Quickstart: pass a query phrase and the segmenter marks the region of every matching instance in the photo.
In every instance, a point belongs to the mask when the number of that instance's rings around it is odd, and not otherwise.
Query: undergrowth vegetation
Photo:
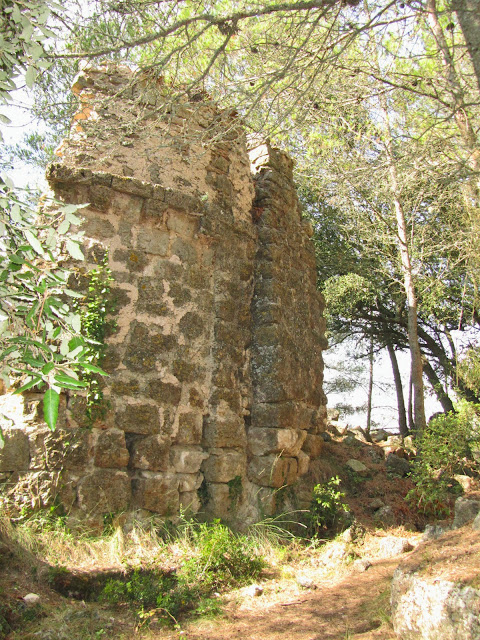
[[[122,609],[126,607],[137,617],[138,624],[145,625],[153,620],[176,624],[178,617],[187,614],[197,616],[210,616],[220,613],[220,595],[223,590],[247,585],[259,578],[262,571],[268,564],[263,554],[267,549],[266,537],[258,526],[248,535],[237,534],[219,521],[201,523],[182,517],[175,523],[160,523],[154,519],[147,522],[132,522],[126,534],[120,526],[109,525],[103,535],[94,537],[67,529],[64,518],[55,518],[51,512],[42,512],[22,521],[15,526],[6,518],[1,519],[0,540],[7,540],[9,548],[15,549],[18,557],[31,556],[32,573],[37,574],[47,567],[47,582],[60,593]],[[268,545],[270,555],[274,552],[270,532]],[[109,568],[107,580],[101,575],[105,568]],[[282,544],[279,535],[276,544],[280,548]]]
[[[460,402],[457,413],[442,414],[430,421],[423,433],[416,438],[417,456],[414,462],[411,477],[415,485],[407,496],[407,500],[428,515],[441,517],[449,514],[449,498],[457,486],[460,493],[462,488],[455,481],[455,474],[476,475],[480,470],[480,405],[466,402]]]

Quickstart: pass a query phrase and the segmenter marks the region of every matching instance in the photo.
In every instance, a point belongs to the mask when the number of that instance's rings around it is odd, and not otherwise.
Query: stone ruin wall
[[[56,498],[73,517],[99,524],[104,514],[144,510],[165,516],[176,515],[181,507],[238,524],[255,521],[282,508],[279,488],[295,485],[297,496],[308,495],[314,463],[320,456],[327,402],[322,390],[324,336],[323,301],[316,289],[315,259],[309,224],[302,220],[292,175],[292,161],[282,152],[265,144],[249,152],[235,112],[219,110],[207,96],[196,96],[168,105],[165,86],[134,74],[127,67],[109,66],[82,71],[73,85],[80,103],[69,138],[61,145],[59,160],[49,168],[48,179],[56,197],[67,203],[91,203],[83,210],[87,266],[75,278],[80,286],[86,272],[107,255],[113,275],[116,329],[109,338],[103,367],[109,374],[103,391],[109,407],[105,418],[88,427],[83,397],[70,394],[63,397],[57,431],[50,434],[41,416],[41,395],[27,394],[8,398],[13,425],[5,425],[6,445],[0,453],[0,480],[17,501],[45,505]]]

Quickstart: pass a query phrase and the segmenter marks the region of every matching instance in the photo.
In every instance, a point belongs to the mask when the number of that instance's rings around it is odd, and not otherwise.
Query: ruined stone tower
[[[113,274],[116,328],[110,337],[103,367],[109,372],[103,392],[109,407],[105,418],[86,428],[82,397],[66,397],[56,433],[50,435],[37,412],[38,397],[26,395],[23,421],[8,431],[5,449],[0,454],[1,478],[28,486],[50,486],[55,477],[54,492],[69,512],[94,521],[111,512],[145,510],[165,516],[175,515],[181,507],[234,522],[249,522],[276,511],[281,487],[296,486],[320,453],[326,410],[322,388],[324,336],[323,301],[316,289],[315,259],[309,223],[302,221],[289,156],[265,143],[247,152],[245,135],[234,112],[219,110],[206,95],[198,95],[167,105],[168,88],[124,67],[108,66],[83,70],[72,87],[81,102],[70,135],[59,151],[59,160],[49,168],[48,179],[56,197],[67,203],[91,203],[83,211],[87,270],[106,255]]]

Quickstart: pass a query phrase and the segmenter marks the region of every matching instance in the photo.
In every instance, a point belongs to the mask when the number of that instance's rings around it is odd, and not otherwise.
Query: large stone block
[[[439,576],[424,576],[406,570],[401,566],[394,571],[391,589],[392,623],[397,636],[403,640],[475,640],[480,637],[480,620],[478,614],[480,607],[480,591],[464,584],[443,579]]]
[[[129,460],[129,453],[126,447],[125,438],[125,432],[117,430],[104,430],[99,433],[96,441],[94,462],[97,467],[108,468],[118,468],[127,467]]]
[[[161,256],[166,256],[169,249],[170,235],[167,231],[151,228],[140,229],[137,239],[137,244],[138,248],[150,254]]]
[[[116,418],[116,426],[126,432],[147,435],[160,433],[160,424],[159,411],[157,406],[150,404],[128,404],[122,412],[117,413]]]
[[[167,471],[169,467],[170,439],[157,435],[153,435],[142,438],[137,438],[133,441],[131,449],[132,454],[131,459],[131,465],[135,468],[154,471]]]
[[[196,445],[200,444],[202,439],[203,419],[203,414],[198,410],[193,410],[179,415],[178,430],[175,436],[175,444]],[[192,390],[190,393],[190,405],[192,402]],[[195,401],[195,393],[193,399]]]
[[[192,238],[196,235],[200,227],[201,216],[192,212],[188,212],[188,214],[182,213],[180,211],[169,210],[167,218],[167,228],[172,231],[183,237]]]
[[[179,509],[179,503],[178,480],[173,475],[163,474],[154,474],[142,477],[133,480],[132,484],[133,488],[133,499],[136,507],[149,510],[164,516],[171,516],[177,514]]]
[[[307,434],[303,447],[304,452],[311,458],[313,459],[318,457],[323,449],[324,443],[323,437],[319,435]]]
[[[245,453],[236,451],[218,450],[211,453],[211,455],[203,462],[202,469],[207,482],[222,483],[226,483],[238,476],[244,476],[246,469],[246,457]]]
[[[194,474],[198,473],[203,462],[209,455],[200,448],[191,447],[173,446],[171,449],[171,454],[170,459],[172,468],[175,472],[185,474]]]
[[[51,469],[82,469],[86,468],[92,456],[92,435],[90,430],[78,428],[65,430],[58,428],[53,432],[46,427],[37,430],[30,434],[29,440],[30,444],[30,466],[31,470]]]
[[[148,388],[148,396],[154,400],[160,405],[178,405],[181,397],[181,387],[178,385],[164,382],[160,380],[155,380],[150,382]]]
[[[239,416],[232,413],[230,415],[206,418],[204,422],[203,444],[210,448],[242,448],[246,447],[246,440],[245,425],[243,419]]]
[[[279,488],[294,483],[297,477],[298,469],[298,464],[296,458],[284,458],[270,454],[269,456],[253,457],[248,468],[248,476],[251,481],[264,486]]]
[[[201,473],[195,474],[176,474],[179,482],[179,489],[180,493],[185,492],[190,492],[198,490],[202,484],[204,477]]]
[[[27,471],[30,464],[30,454],[29,441],[26,433],[19,429],[6,429],[2,426],[5,442],[4,446],[0,451],[0,471],[4,472],[13,471]]]
[[[223,483],[215,484],[217,483],[209,483],[207,486],[207,501],[205,505],[202,505],[208,514],[215,515],[215,517],[227,520],[231,517],[231,502],[230,491],[228,485]]]
[[[77,492],[79,507],[85,512],[92,515],[126,510],[130,506],[131,496],[131,484],[127,473],[110,469],[98,469],[82,478],[79,483]]]
[[[263,456],[275,453],[281,453],[293,457],[297,456],[301,449],[307,435],[306,431],[291,429],[257,428],[251,428],[248,432],[248,447],[253,456]]]

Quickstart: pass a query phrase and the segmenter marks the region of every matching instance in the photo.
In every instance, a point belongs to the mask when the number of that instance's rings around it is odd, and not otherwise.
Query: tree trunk
[[[409,382],[408,407],[408,422],[409,432],[413,432],[415,427],[414,422],[413,412],[412,393],[412,376],[410,371]]]
[[[424,371],[441,405],[444,412],[447,413],[451,412],[455,412],[455,410],[452,402],[448,395],[445,391],[442,384],[437,375],[435,371],[431,365],[428,361],[424,360]]]
[[[465,107],[465,95],[455,66],[455,62],[449,47],[443,30],[438,18],[436,0],[426,0],[427,20],[434,37],[442,59],[454,119],[461,134],[464,143],[470,154],[469,163],[470,167],[476,172],[480,172],[480,149],[475,131]],[[459,4],[464,5],[465,9],[460,12],[465,20],[468,13],[469,27],[472,31],[476,31],[476,45],[471,45],[476,51],[478,65],[477,80],[480,76],[480,0],[459,0]]]
[[[397,245],[400,257],[404,288],[408,306],[407,325],[408,340],[411,357],[411,378],[413,390],[413,414],[415,430],[421,432],[425,429],[426,423],[424,401],[423,372],[422,358],[418,336],[418,324],[417,301],[409,248],[407,220],[403,206],[401,190],[399,186],[392,134],[387,101],[384,94],[380,93],[379,98],[386,124],[385,137],[384,141],[390,179],[390,189],[396,218],[397,236]],[[377,58],[378,70],[381,74],[381,68]]]
[[[474,69],[480,91],[480,0],[453,0],[452,7],[456,13],[467,47]]]
[[[402,382],[396,354],[393,345],[387,343],[387,348],[391,362],[396,392],[397,399],[398,415],[399,431],[402,437],[408,436],[409,432],[407,424],[407,420],[403,390]]]
[[[371,424],[372,408],[373,386],[373,367],[374,363],[373,342],[373,335],[370,339],[369,364],[369,375],[368,392],[367,407],[367,411],[366,432],[370,434]]]

